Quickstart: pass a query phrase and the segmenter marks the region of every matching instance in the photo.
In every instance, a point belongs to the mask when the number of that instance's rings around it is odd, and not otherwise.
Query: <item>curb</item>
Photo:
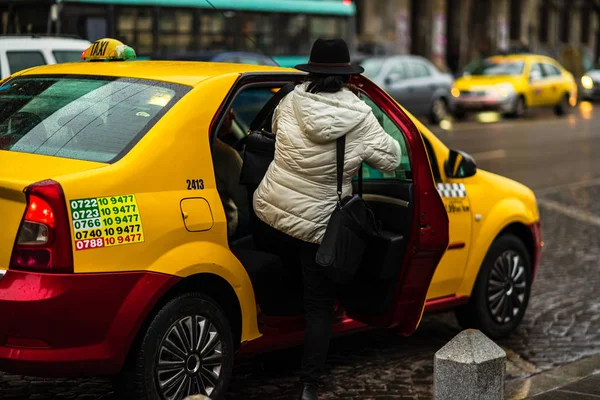
[[[506,399],[515,400],[520,400],[559,388],[587,377],[600,372],[600,354],[583,358],[577,361],[559,366],[541,373],[524,378],[518,378],[506,382],[505,387],[505,391]]]

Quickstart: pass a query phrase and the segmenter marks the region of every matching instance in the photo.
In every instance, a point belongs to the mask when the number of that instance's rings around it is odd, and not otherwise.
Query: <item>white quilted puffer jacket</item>
[[[315,94],[306,92],[308,82],[299,85],[281,101],[273,116],[273,130],[276,135],[276,147],[274,159],[254,195],[253,204],[257,216],[265,223],[291,236],[304,241],[320,244],[331,215],[335,208],[337,196],[336,181],[336,138],[346,135],[343,197],[352,194],[351,181],[363,161],[372,167],[384,171],[394,171],[400,163],[401,150],[399,144],[384,131],[367,104],[347,88],[335,93],[321,93]]]

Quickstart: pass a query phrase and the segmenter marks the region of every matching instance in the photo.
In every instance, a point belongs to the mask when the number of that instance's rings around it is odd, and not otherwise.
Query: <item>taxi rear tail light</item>
[[[52,180],[46,180],[31,185],[25,190],[27,202],[26,210],[20,225],[11,258],[10,268],[24,270],[44,272],[73,272],[73,257],[69,221],[64,194],[60,184]]]

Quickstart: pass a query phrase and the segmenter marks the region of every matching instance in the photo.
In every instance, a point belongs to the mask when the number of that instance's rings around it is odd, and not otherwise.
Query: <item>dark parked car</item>
[[[585,73],[582,77],[580,81],[580,88],[581,98],[584,100],[596,101],[600,100],[600,65],[595,65]]]
[[[428,117],[432,123],[438,123],[446,117],[451,105],[452,97],[450,92],[453,81],[452,76],[441,72],[430,62],[426,59],[418,56],[404,55],[397,56],[375,57],[367,57],[359,62],[365,69],[364,74],[389,93],[397,101],[405,107],[415,116]]]
[[[155,55],[150,59],[159,60],[195,61],[225,62],[228,63],[236,63],[262,65],[279,66],[272,58],[259,53],[245,52],[238,52],[232,51],[230,52],[200,52],[180,53],[174,54],[164,53]]]

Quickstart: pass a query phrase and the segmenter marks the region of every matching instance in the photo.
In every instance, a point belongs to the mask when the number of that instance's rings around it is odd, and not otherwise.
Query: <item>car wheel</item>
[[[526,105],[525,98],[522,96],[518,96],[515,100],[512,110],[508,115],[509,117],[514,118],[520,118],[524,116],[526,112]]]
[[[466,119],[466,112],[463,110],[454,110],[452,114],[455,119],[461,121]]]
[[[234,359],[233,337],[230,324],[223,311],[214,300],[202,294],[188,293],[175,298],[166,304],[151,321],[139,344],[135,347],[121,375],[117,381],[117,389],[124,394],[123,398],[134,400],[160,400],[183,399],[192,394],[203,394],[214,400],[223,398],[232,374]]]
[[[430,115],[430,122],[434,124],[438,124],[447,117],[448,113],[446,100],[440,97],[434,100],[431,110]]]
[[[567,114],[571,109],[571,106],[569,100],[569,94],[565,94],[559,103],[554,108],[554,113],[559,116]]]
[[[492,339],[496,339],[508,335],[516,329],[525,314],[530,295],[532,279],[532,272],[530,256],[522,241],[517,237],[511,234],[506,234],[497,238],[490,247],[479,272],[469,303],[456,309],[457,320],[463,328],[475,328],[480,330]]]

